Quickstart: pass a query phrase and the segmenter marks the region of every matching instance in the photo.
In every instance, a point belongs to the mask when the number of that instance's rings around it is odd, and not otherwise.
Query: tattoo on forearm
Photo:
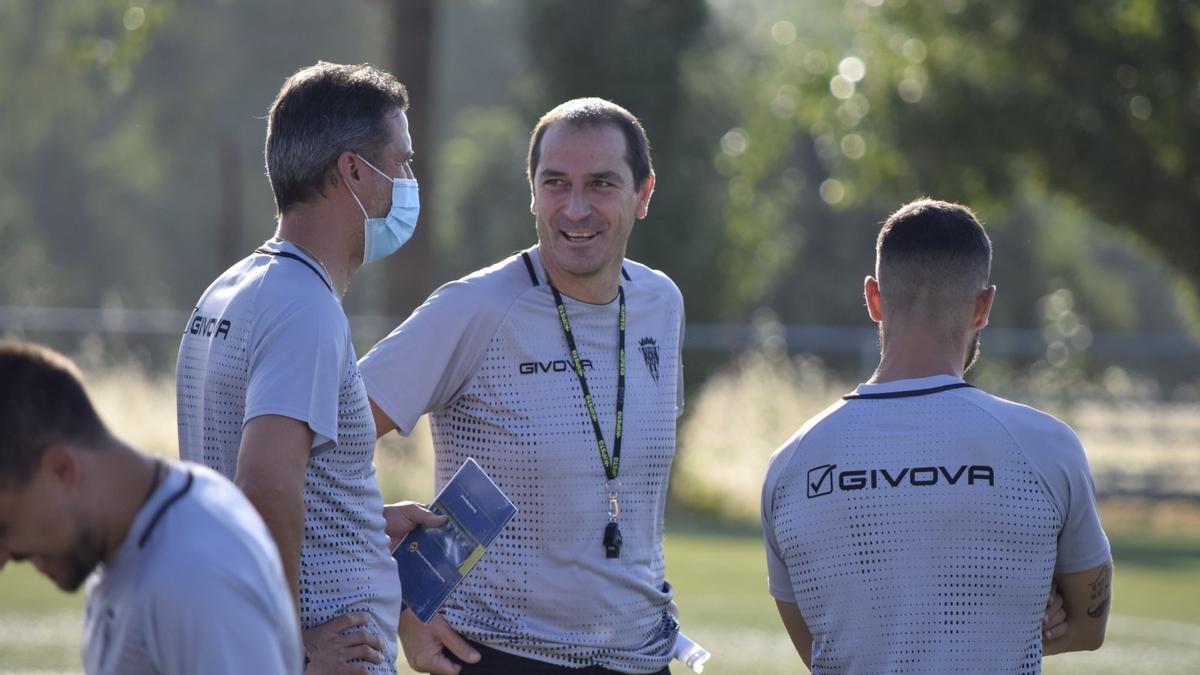
[[[1089,583],[1090,598],[1093,605],[1087,609],[1088,616],[1092,618],[1100,618],[1106,614],[1110,600],[1111,566],[1106,563],[1100,571],[1096,579]]]

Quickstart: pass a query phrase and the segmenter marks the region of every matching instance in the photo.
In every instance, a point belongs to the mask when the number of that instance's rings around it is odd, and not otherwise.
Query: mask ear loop
[[[373,164],[357,153],[353,153],[360,159],[371,168],[383,177],[388,180],[394,183],[397,179],[393,178],[389,176],[373,165]]]
[[[363,213],[365,219],[369,219],[370,217],[365,210],[359,199],[352,189],[347,186],[350,190],[353,198],[360,207],[360,209]]]
[[[353,154],[364,163],[386,179],[394,183],[395,179],[390,178],[358,153]],[[348,184],[347,186],[363,214],[365,219],[369,219],[370,217],[354,191]]]

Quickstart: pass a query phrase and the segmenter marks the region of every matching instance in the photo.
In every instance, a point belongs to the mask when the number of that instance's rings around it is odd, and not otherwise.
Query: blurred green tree
[[[383,42],[382,10],[367,3],[354,4],[355,11],[315,1],[265,0],[254,3],[190,3],[173,0],[32,1],[0,2],[0,236],[0,304],[93,306],[112,301],[139,308],[187,308],[213,277],[274,231],[272,197],[261,168],[265,112],[282,81],[296,69],[319,60],[362,62]],[[322,27],[297,41],[294,25]],[[359,292],[351,304],[367,299]]]
[[[1200,5],[1178,0],[1104,0],[1082,4],[1024,0],[1002,3],[925,1],[887,4],[865,22],[861,43],[875,45],[867,54],[874,91],[891,95],[875,97],[890,114],[879,116],[876,132],[887,136],[904,162],[880,172],[878,178],[950,193],[1004,195],[1029,174],[1051,190],[1069,194],[1098,219],[1128,228],[1156,248],[1183,276],[1200,279]],[[948,156],[958,171],[945,171]]]
[[[1024,0],[999,4],[964,0],[861,1],[848,2],[839,20],[844,32],[840,44],[785,45],[810,103],[802,114],[847,201],[864,201],[876,196],[929,193],[966,201],[999,212],[1028,186],[1066,196],[1094,219],[1123,228],[1151,246],[1186,280],[1200,278],[1200,103],[1200,7],[1175,0],[1106,0],[1085,5]]]
[[[1077,288],[1080,307],[1106,329],[1179,330],[1185,319],[1199,327],[1194,280],[1200,270],[1200,181],[1196,157],[1200,141],[1199,10],[1186,3],[1149,0],[1112,0],[1086,5],[1029,1],[987,3],[968,0],[849,0],[840,4],[717,0],[714,4],[725,33],[745,45],[716,57],[714,81],[723,83],[741,108],[737,125],[724,135],[716,165],[728,182],[727,222],[750,235],[783,244],[793,256],[779,281],[763,297],[791,319],[845,322],[852,305],[840,300],[871,269],[868,242],[879,219],[901,202],[923,194],[970,203],[988,220],[999,252],[997,273],[1007,275],[1003,307],[1021,315],[996,315],[1011,327],[1036,327],[1035,299],[1065,283]],[[1152,246],[1192,288],[1186,293],[1143,250]],[[756,253],[741,265],[772,261],[778,254]]]
[[[92,3],[79,0],[62,2],[4,2],[0,6],[0,100],[4,101],[0,124],[0,233],[4,262],[0,267],[0,305],[90,301],[95,282],[80,270],[100,270],[129,253],[143,253],[136,243],[114,240],[85,226],[87,209],[104,209],[115,221],[138,216],[137,198],[162,184],[157,173],[127,170],[133,159],[150,153],[153,143],[133,129],[144,120],[145,109],[131,95],[134,70],[146,52],[159,25],[170,14],[170,2],[141,3],[113,0]]]

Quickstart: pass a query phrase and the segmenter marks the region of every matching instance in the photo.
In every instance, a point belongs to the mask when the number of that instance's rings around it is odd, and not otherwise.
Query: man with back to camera
[[[406,610],[401,619],[401,641],[410,664],[419,671],[439,673],[667,673],[678,628],[670,610],[672,593],[665,581],[662,533],[667,481],[674,454],[676,418],[682,407],[683,302],[679,291],[665,275],[625,259],[626,245],[635,220],[645,217],[655,183],[645,131],[633,114],[610,102],[593,98],[568,101],[544,115],[533,130],[527,167],[538,245],[439,289],[399,327],[366,355],[360,365],[380,435],[395,428],[408,435],[419,417],[430,412],[439,488],[466,458],[473,456],[517,505],[518,513],[428,627]]]
[[[65,357],[37,344],[0,340],[0,472],[0,569],[9,561],[27,560],[63,590],[72,593],[89,577],[83,647],[84,670],[92,674],[207,674],[291,675],[302,670],[300,631],[278,553],[261,518],[232,483],[204,467],[170,462],[143,454],[115,438],[96,414],[74,365]]]
[[[401,607],[401,587],[385,530],[384,509],[373,466],[375,430],[341,301],[357,268],[395,252],[412,235],[419,209],[417,187],[409,162],[413,153],[406,115],[408,92],[392,75],[370,66],[321,63],[300,70],[285,82],[269,111],[265,156],[279,215],[276,236],[220,276],[200,297],[181,342],[177,371],[180,455],[207,465],[234,480],[261,513],[277,544],[299,609],[310,672],[395,672],[397,622]],[[414,505],[399,505],[396,522],[438,524],[445,521]]]
[[[772,457],[764,485],[762,507],[771,594],[799,655],[814,673],[945,672],[1040,673],[1042,655],[1100,647],[1109,610],[1112,567],[1109,546],[1097,514],[1093,483],[1082,447],[1072,429],[1048,414],[986,394],[961,379],[977,357],[980,332],[987,324],[996,288],[988,285],[992,244],[971,210],[959,205],[922,198],[901,208],[884,222],[878,238],[875,276],[864,281],[868,314],[880,325],[882,360],[872,379],[811,420]],[[1062,595],[1066,616],[1065,635],[1044,642],[1040,628],[1047,594],[1053,583]]]

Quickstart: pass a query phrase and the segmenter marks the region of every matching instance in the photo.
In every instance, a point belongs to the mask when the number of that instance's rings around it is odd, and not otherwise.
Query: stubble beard
[[[56,584],[63,590],[67,592],[75,592],[91,574],[103,559],[104,552],[100,537],[90,530],[84,529],[80,533],[74,545],[62,558],[66,566],[66,577],[59,579],[55,579]]]
[[[592,278],[602,273],[606,266],[605,262],[606,251],[602,250],[589,251],[585,253],[574,249],[570,243],[563,240],[560,235],[560,228],[551,223],[545,223],[547,236],[552,238],[543,249],[543,253],[549,253],[553,258],[553,262],[558,271],[571,277],[581,280]],[[597,237],[607,236],[606,232]]]
[[[969,345],[964,364],[964,374],[974,366],[980,356],[981,350],[981,332],[977,331],[974,336]]]

